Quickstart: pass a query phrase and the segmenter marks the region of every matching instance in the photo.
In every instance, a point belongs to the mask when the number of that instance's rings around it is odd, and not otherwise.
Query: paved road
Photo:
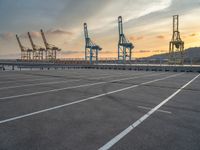
[[[0,149],[5,150],[28,150],[42,150],[46,149],[51,150],[96,150],[94,149],[133,150],[161,149],[168,150],[174,149],[189,150],[200,150],[200,130],[200,104],[199,100],[200,94],[200,77],[194,73],[175,73],[153,72],[143,72],[108,70],[51,70],[47,71],[34,71],[0,72]],[[131,125],[131,130],[127,132],[123,131],[129,127]],[[143,121],[139,120],[145,116],[147,116]],[[154,108],[162,103],[164,103],[158,108]],[[135,122],[138,126],[133,127]],[[124,133],[122,137],[120,133]]]

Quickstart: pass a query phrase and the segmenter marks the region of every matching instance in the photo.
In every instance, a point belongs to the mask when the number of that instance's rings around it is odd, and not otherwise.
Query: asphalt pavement
[[[72,70],[54,70],[14,71],[0,72],[0,149],[5,150],[95,150],[99,149],[104,150],[108,149],[117,150],[147,150],[151,149],[158,150],[200,150],[200,76],[196,73],[151,72],[140,71],[114,70],[103,70],[87,69]]]

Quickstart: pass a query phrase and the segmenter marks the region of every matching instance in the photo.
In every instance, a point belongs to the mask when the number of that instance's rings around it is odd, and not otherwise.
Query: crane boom
[[[28,31],[28,35],[32,48],[34,49],[32,50],[37,50],[36,46],[33,42],[32,38],[29,32]]]
[[[45,45],[46,49],[49,49],[49,44],[48,44],[44,33],[42,29],[40,30],[41,32],[42,38]]]
[[[24,47],[23,47],[19,38],[17,34],[16,37],[16,38],[18,42],[19,46],[22,52],[23,50],[24,52]]]
[[[20,40],[17,34],[16,37],[16,38],[18,42],[19,46],[21,50],[21,59],[24,60],[31,60],[31,57],[32,49],[27,48],[22,45]]]
[[[123,31],[123,27],[122,16],[119,16],[118,19],[118,23],[119,31],[119,35],[123,35],[124,34]]]
[[[90,40],[87,27],[87,23],[84,23],[84,27],[85,41],[85,47],[87,48],[88,46],[88,48],[92,45],[93,45],[92,41]]]
[[[88,32],[87,25],[88,24],[84,23],[84,29],[85,39],[88,39],[89,35],[88,37]]]

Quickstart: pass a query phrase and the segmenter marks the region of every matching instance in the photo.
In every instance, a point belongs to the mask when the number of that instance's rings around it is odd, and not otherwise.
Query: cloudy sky
[[[36,45],[44,46],[39,31],[41,29],[45,30],[48,42],[62,48],[62,57],[71,58],[84,58],[84,52],[83,23],[87,21],[90,35],[94,42],[100,45],[103,49],[100,55],[102,57],[117,57],[117,51],[118,34],[117,23],[117,17],[121,15],[123,18],[126,37],[135,44],[134,55],[136,57],[142,57],[154,54],[163,53],[168,51],[168,44],[172,34],[172,16],[178,14],[180,15],[180,26],[181,36],[185,43],[185,48],[200,46],[200,0],[47,0],[0,0],[0,58],[14,58],[19,57],[20,51],[19,47],[15,38],[15,34],[19,34],[22,42],[25,47],[31,47],[26,35],[29,30],[32,33],[33,39]]]

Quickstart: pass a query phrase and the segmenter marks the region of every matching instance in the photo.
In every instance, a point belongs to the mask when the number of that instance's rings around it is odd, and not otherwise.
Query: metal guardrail
[[[194,66],[188,65],[177,65],[159,64],[105,64],[107,63],[103,64],[93,65],[87,64],[64,64],[60,63],[44,62],[4,62],[0,62],[0,66],[2,66],[2,70],[5,70],[5,67],[8,66],[12,69],[10,70],[20,69],[18,70],[25,69],[49,69],[59,69],[57,68],[66,69],[104,69],[123,70],[134,70],[153,71],[161,71],[180,72],[199,72],[200,74],[200,65],[192,65]]]

